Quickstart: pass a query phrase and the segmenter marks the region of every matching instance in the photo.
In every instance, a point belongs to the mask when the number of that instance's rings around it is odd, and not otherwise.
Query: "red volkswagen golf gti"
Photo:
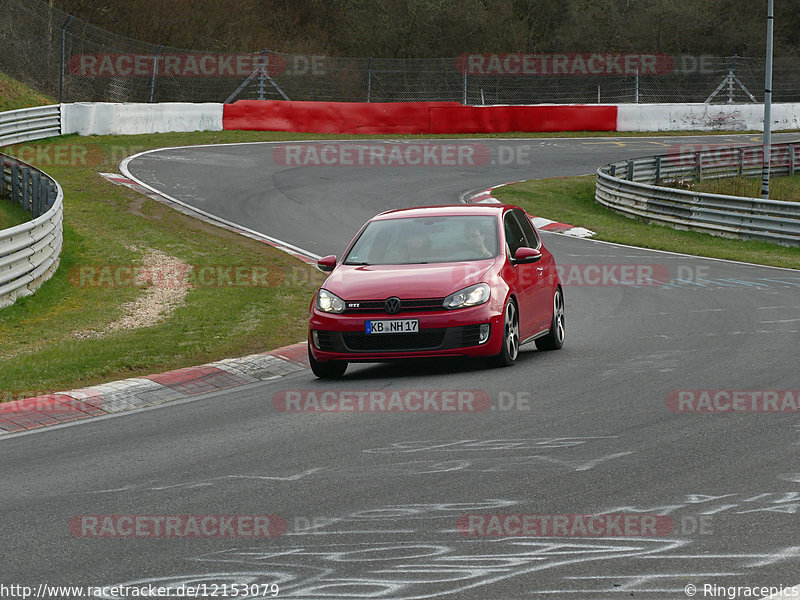
[[[393,210],[376,215],[361,228],[339,261],[332,255],[318,259],[320,269],[331,272],[311,302],[309,330],[309,358],[313,374],[324,379],[343,376],[349,362],[376,362],[423,357],[490,357],[495,364],[507,366],[516,362],[520,345],[533,340],[541,351],[562,348],[565,336],[563,291],[554,260],[522,208],[510,205],[458,205]]]

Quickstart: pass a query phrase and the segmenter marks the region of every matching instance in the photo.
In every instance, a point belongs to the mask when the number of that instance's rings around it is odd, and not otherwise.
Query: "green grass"
[[[501,201],[519,205],[531,214],[589,229],[597,233],[596,239],[647,248],[793,268],[800,268],[800,248],[788,248],[764,242],[734,240],[695,232],[676,230],[670,227],[650,224],[638,219],[631,219],[611,211],[595,201],[595,175],[526,181],[496,189],[495,196]]]
[[[674,182],[664,182],[662,185],[684,189],[689,189],[696,192],[759,198],[761,197],[761,177],[730,177],[717,179],[705,179],[701,181],[686,180],[679,185]],[[771,176],[770,181],[769,199],[783,201],[800,201],[800,174],[792,176]]]
[[[57,102],[55,99],[39,93],[28,86],[0,72],[0,112],[5,111],[38,106],[49,105]]]
[[[15,226],[31,219],[31,215],[22,209],[18,204],[14,204],[6,199],[0,199],[0,230]]]

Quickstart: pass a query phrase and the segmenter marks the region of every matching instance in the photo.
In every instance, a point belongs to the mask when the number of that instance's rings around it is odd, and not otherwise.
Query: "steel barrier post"
[[[30,178],[30,170],[24,167],[21,169],[22,177],[22,208],[27,211],[31,212]]]
[[[63,93],[65,77],[66,57],[66,31],[70,24],[75,17],[70,15],[61,28],[61,57],[59,89],[59,103],[63,102]]]
[[[11,178],[11,195],[10,200],[14,203],[22,204],[20,185],[20,173],[19,164],[16,162],[11,162],[10,168]]]
[[[153,57],[153,68],[151,76],[149,96],[149,101],[151,104],[154,100],[154,96],[155,84],[157,72],[158,59],[160,54],[163,49],[163,46],[159,46],[155,53]]]
[[[367,103],[371,102],[372,73],[372,58],[369,58],[367,68],[367,92],[366,101]]]
[[[267,64],[268,60],[267,55],[267,50],[265,47],[261,52],[261,65],[259,69],[258,84],[258,100],[265,100],[266,83],[267,71]]]
[[[57,197],[57,188],[54,182],[49,179],[47,181],[48,186],[46,210],[49,210],[54,204]]]
[[[31,217],[35,218],[39,216],[39,174],[35,171],[31,171]]]
[[[40,181],[39,194],[39,216],[43,215],[47,210],[48,186],[48,179],[43,176]]]
[[[41,199],[40,187],[41,181],[41,174],[37,171],[32,171],[31,176],[31,214],[34,219],[41,215],[40,209],[41,209],[40,203]]]

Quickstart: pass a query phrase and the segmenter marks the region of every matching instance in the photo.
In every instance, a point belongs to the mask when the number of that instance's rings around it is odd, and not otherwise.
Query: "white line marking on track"
[[[145,151],[126,158],[119,165],[120,170],[125,176],[146,189],[165,198],[170,201],[203,215],[209,218],[257,237],[270,243],[285,251],[288,250],[305,256],[315,261],[319,259],[319,255],[279,239],[267,235],[227,220],[177,199],[145,183],[133,175],[128,168],[129,163],[136,158],[152,153],[162,151],[202,146],[187,146],[185,147],[176,147],[162,148]]]

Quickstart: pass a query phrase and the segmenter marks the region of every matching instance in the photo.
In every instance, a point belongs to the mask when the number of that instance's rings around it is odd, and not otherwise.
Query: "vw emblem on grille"
[[[401,306],[401,302],[399,298],[395,297],[391,297],[385,300],[385,311],[390,314],[395,314],[400,310]]]

